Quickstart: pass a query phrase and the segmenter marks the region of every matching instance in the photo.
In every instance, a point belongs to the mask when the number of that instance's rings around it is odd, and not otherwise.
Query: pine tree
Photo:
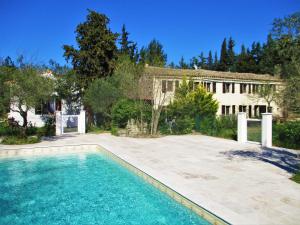
[[[213,68],[213,62],[212,51],[210,50],[208,55],[207,62],[207,69],[212,70]]]
[[[194,69],[196,65],[198,68],[199,66],[199,59],[198,61],[197,57],[192,57],[192,60],[191,58],[189,67],[192,69]]]
[[[227,43],[226,38],[224,38],[221,48],[221,52],[220,61],[218,66],[218,70],[223,71],[227,71],[228,69],[228,60],[227,47]]]
[[[149,46],[145,47],[142,47],[139,54],[139,62],[145,64],[145,63],[150,65],[153,66],[159,66],[161,67],[166,65],[167,59],[167,55],[164,51],[163,49],[163,45],[158,41],[154,39],[147,45]]]
[[[229,70],[231,71],[235,71],[235,56],[234,49],[235,43],[231,36],[228,42],[228,49],[227,54],[228,58],[227,65]]]

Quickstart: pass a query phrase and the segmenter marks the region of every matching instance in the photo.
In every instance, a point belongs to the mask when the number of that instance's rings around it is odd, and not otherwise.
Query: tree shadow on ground
[[[264,162],[269,163],[286,171],[290,173],[294,173],[298,171],[299,171],[300,159],[300,157],[296,154],[283,149],[265,148],[261,149],[261,151],[245,150],[234,150],[222,153],[227,156],[232,159],[232,158],[236,156],[253,159],[259,160]]]

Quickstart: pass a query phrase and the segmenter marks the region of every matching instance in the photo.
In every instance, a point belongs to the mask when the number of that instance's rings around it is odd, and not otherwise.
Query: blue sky
[[[23,0],[0,0],[0,58],[9,55],[13,58],[23,53],[27,59],[39,63],[47,63],[51,58],[62,64],[66,63],[63,57],[62,44],[69,44],[76,45],[74,32],[77,24],[85,20],[88,8],[105,14],[111,19],[110,28],[116,32],[120,32],[122,24],[126,24],[131,39],[137,42],[139,47],[148,44],[151,39],[156,38],[162,43],[168,56],[168,62],[174,61],[176,64],[183,55],[186,60],[203,52],[207,54],[209,50],[219,51],[223,38],[232,36],[237,45],[235,50],[239,51],[242,43],[248,46],[254,41],[265,41],[274,18],[284,16],[300,10],[300,0],[228,0],[224,1],[218,0],[203,1],[199,0],[125,0]]]

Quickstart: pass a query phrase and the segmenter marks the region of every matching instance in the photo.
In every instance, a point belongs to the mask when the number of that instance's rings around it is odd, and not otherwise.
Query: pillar
[[[85,110],[81,110],[79,115],[78,118],[78,133],[82,134],[86,133],[86,121]]]
[[[55,112],[55,116],[56,132],[56,136],[62,135],[63,128],[62,119],[62,113],[61,111],[57,111]]]
[[[262,147],[272,147],[272,113],[262,113],[262,118],[261,141]]]
[[[237,138],[239,143],[246,143],[247,141],[247,121],[246,112],[239,112],[238,115],[238,131]]]

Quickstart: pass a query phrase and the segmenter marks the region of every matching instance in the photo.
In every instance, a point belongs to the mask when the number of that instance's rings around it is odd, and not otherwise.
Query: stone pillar
[[[79,115],[78,118],[78,133],[83,134],[87,133],[86,132],[86,121],[85,110],[81,110]]]
[[[62,135],[63,131],[62,117],[62,113],[61,111],[57,111],[55,112],[55,116],[56,122],[55,120],[56,128],[56,136]]]
[[[247,121],[246,112],[239,112],[238,115],[238,129],[237,138],[239,143],[246,143],[247,141]]]
[[[272,113],[262,113],[262,118],[261,139],[261,143],[262,147],[272,147]]]

